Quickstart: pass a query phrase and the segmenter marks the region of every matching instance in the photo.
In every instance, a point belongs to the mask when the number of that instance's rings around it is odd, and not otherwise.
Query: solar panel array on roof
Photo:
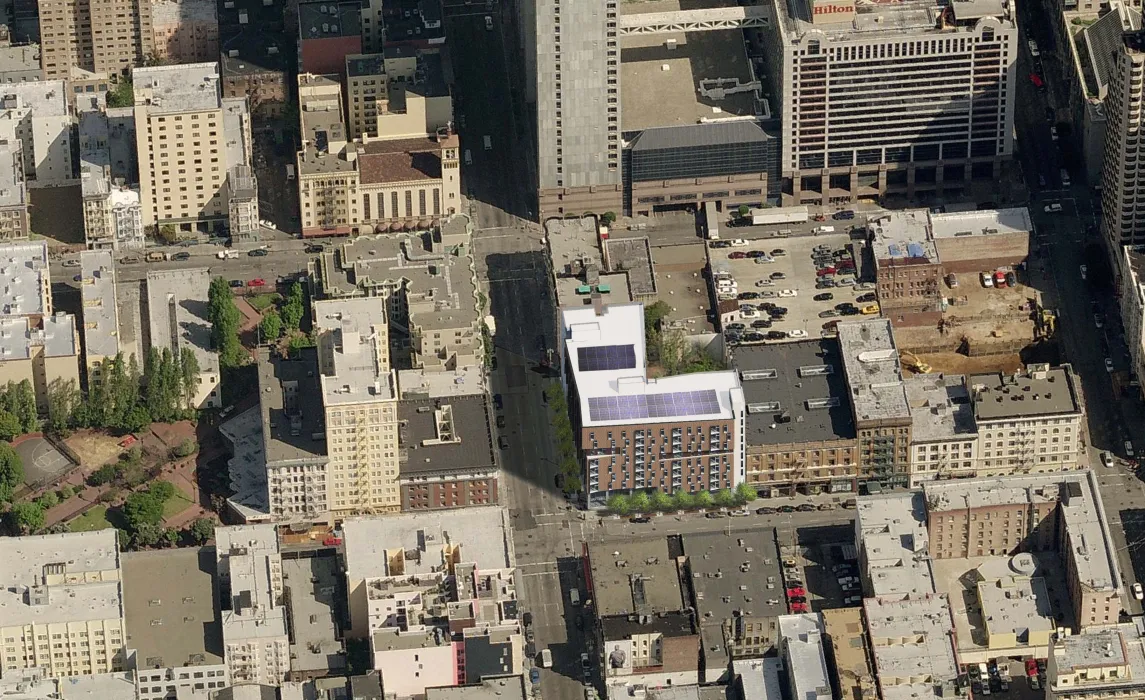
[[[607,370],[632,369],[636,367],[635,349],[632,344],[626,345],[616,345],[585,347],[578,348],[578,369],[583,372]]]
[[[681,416],[719,414],[721,410],[716,390],[701,390],[701,391],[611,397],[589,397],[588,402],[590,421],[635,420]]]

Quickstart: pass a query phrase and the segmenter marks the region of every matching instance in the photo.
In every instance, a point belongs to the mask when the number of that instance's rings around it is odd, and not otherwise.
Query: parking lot
[[[876,313],[872,275],[862,265],[862,223],[833,221],[835,233],[800,238],[748,240],[746,245],[730,245],[730,241],[709,242],[708,252],[714,287],[719,300],[737,299],[740,303],[738,311],[721,314],[721,322],[729,342],[759,342],[818,336],[831,333],[824,326],[847,315],[859,315],[864,306]],[[734,280],[734,296],[728,292],[729,284],[717,282],[721,278]],[[824,284],[817,284],[818,271],[823,271]],[[786,313],[776,313],[770,305],[786,309]],[[837,307],[851,304],[854,308],[844,312]]]
[[[817,612],[828,609],[860,605],[862,597],[858,566],[854,546],[847,543],[824,543],[810,546],[789,545],[781,547],[784,577],[790,597],[791,589],[798,587],[811,611]],[[793,604],[791,612],[801,612]]]

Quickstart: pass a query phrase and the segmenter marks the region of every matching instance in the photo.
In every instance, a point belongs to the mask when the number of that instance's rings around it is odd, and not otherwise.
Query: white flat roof
[[[332,334],[330,339],[320,341],[320,347],[327,342],[333,343],[333,374],[322,374],[321,381],[325,405],[362,403],[396,399],[393,374],[390,367],[381,363],[382,354],[388,355],[388,326],[384,303],[374,296],[360,298],[324,300],[314,303],[314,325],[319,334]]]
[[[734,417],[733,392],[742,392],[738,373],[734,371],[708,372],[649,379],[647,375],[643,303],[604,305],[600,314],[594,306],[566,308],[561,310],[563,349],[569,359],[580,403],[582,424],[586,427],[669,421],[727,419]],[[714,390],[715,397],[699,395]],[[662,396],[660,401],[644,398]]]
[[[958,673],[952,645],[953,621],[946,596],[933,595],[898,601],[868,599],[864,601],[876,672],[884,700],[936,700],[953,695],[953,685]],[[950,694],[940,692],[938,687],[945,684],[950,686]]]
[[[934,578],[929,563],[929,541],[926,525],[925,503],[921,491],[906,493],[858,497],[856,503],[856,526],[861,546],[866,556],[866,577],[870,582],[869,595],[891,599],[935,592]]]
[[[5,83],[0,86],[0,96],[6,100],[9,96],[14,96],[18,103],[12,106],[17,109],[31,109],[34,118],[47,117],[65,117],[69,115],[65,84],[63,80],[44,80],[19,83]]]
[[[507,569],[515,566],[508,510],[499,506],[482,506],[462,509],[375,517],[352,518],[343,523],[346,570],[347,577],[352,580],[391,577],[386,553],[393,550],[420,551],[424,553],[420,560],[406,558],[404,577],[431,573],[431,569],[443,565],[443,548],[449,543],[460,548],[458,562],[475,563],[479,569]]]
[[[200,63],[134,68],[132,74],[137,104],[148,104],[148,113],[155,114],[193,112],[220,109],[221,104],[218,62]],[[149,104],[143,95],[150,91]]]
[[[269,524],[216,527],[216,552],[220,575],[225,574],[229,577],[231,601],[245,596],[251,607],[238,610],[223,610],[221,617],[224,642],[228,644],[240,639],[281,637],[287,635],[285,607],[275,594],[276,575],[278,588],[282,586],[276,526]],[[278,567],[271,566],[278,559]]]
[[[106,529],[92,532],[0,538],[0,561],[6,562],[0,569],[0,626],[28,624],[45,624],[123,618],[119,555],[115,529]],[[42,603],[36,603],[30,596],[29,588],[43,586],[46,593]],[[59,574],[45,574],[58,566]]]
[[[118,330],[118,315],[115,292],[115,277],[113,256],[110,250],[82,251],[80,255],[82,278],[81,284],[84,345],[87,356],[113,357],[119,351]]]
[[[814,700],[818,698],[831,699],[831,686],[824,648],[825,641],[822,619],[819,613],[806,614],[784,615],[778,617],[779,635],[783,641],[788,664],[788,676],[790,684],[793,689],[793,700]]]
[[[161,349],[167,348],[177,355],[181,347],[189,347],[195,354],[201,373],[216,373],[220,370],[218,356],[210,347],[210,335],[211,329],[208,319],[208,298],[210,275],[206,268],[154,271],[147,273],[146,286],[148,298],[149,321],[151,344]],[[172,328],[177,329],[177,335],[172,335]]]
[[[1034,228],[1028,209],[1023,207],[994,210],[981,210],[964,212],[937,214],[931,213],[930,218],[931,231],[934,238],[943,238],[982,235],[993,235],[1011,233],[1030,233]]]
[[[46,313],[48,306],[46,298],[49,277],[47,245],[43,240],[34,242],[13,242],[0,244],[0,315],[33,315]]]

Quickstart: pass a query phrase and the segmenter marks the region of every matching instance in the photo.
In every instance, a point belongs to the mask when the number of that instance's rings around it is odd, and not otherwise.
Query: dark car
[[[776,509],[771,507],[762,507],[755,510],[756,514],[763,515],[767,515],[776,513]]]
[[[837,212],[833,215],[833,219],[840,220],[851,220],[855,218],[855,214],[854,211],[848,210],[845,210]]]
[[[268,255],[268,251],[260,248],[261,249],[254,249],[248,252],[248,256],[255,257],[260,257]]]
[[[229,286],[233,288],[241,288],[245,286],[245,282],[242,280],[229,280]]]
[[[791,513],[795,512],[795,508],[789,505],[779,506],[778,511],[781,513]]]
[[[639,516],[630,518],[629,522],[635,524],[645,524],[651,522],[651,518],[643,516]]]
[[[752,250],[747,253],[748,258],[759,258],[768,257],[767,251],[757,250]]]
[[[819,318],[833,318],[839,315],[839,312],[835,310],[826,310],[819,313]]]
[[[779,257],[787,255],[787,251],[783,249],[777,249],[770,250],[770,255],[773,257]]]
[[[497,410],[501,410],[503,407],[503,402],[501,394],[493,394],[493,403]]]
[[[799,603],[804,604],[807,602],[805,597],[801,596],[793,596],[788,599],[790,603]]]
[[[497,427],[502,429],[506,427],[506,419],[504,415],[497,415],[496,419],[496,423]]]
[[[507,438],[503,436],[499,436],[498,441],[499,449],[504,450],[508,449],[509,444]]]
[[[305,247],[305,253],[310,254],[319,254],[324,252],[325,250],[324,246],[316,244],[310,244]]]
[[[172,261],[184,261],[190,259],[190,254],[187,252],[179,252],[172,255],[171,258]]]
[[[774,280],[778,280],[785,279],[786,277],[785,273],[781,272],[774,272],[770,275],[770,279]]]
[[[835,281],[830,280],[820,280],[815,284],[816,289],[828,289],[836,287]]]
[[[773,316],[778,315],[784,315],[788,313],[788,309],[785,307],[774,306],[768,309],[769,314]]]
[[[861,295],[855,300],[859,303],[868,303],[877,301],[877,294],[873,292],[869,292]]]
[[[761,333],[755,332],[748,332],[743,335],[743,339],[749,342],[758,342],[764,340],[765,336]]]
[[[747,291],[738,294],[737,298],[741,300],[749,300],[758,299],[760,295],[757,292]]]
[[[816,301],[829,301],[834,299],[833,293],[822,293],[814,296],[813,299]]]
[[[839,311],[844,311],[844,310],[857,308],[853,302],[843,302],[836,304],[834,308]]]
[[[761,319],[752,322],[751,327],[758,329],[764,329],[772,327],[772,321],[768,320]]]
[[[533,620],[533,616],[531,612],[527,611],[523,613],[522,619],[522,623],[526,626],[532,625]]]
[[[841,310],[840,313],[845,316],[849,316],[858,315],[860,312],[860,310],[854,307],[851,307],[846,309]]]
[[[1006,281],[1009,286],[1013,287],[1017,285],[1017,280],[1016,276],[1014,272],[1010,271],[1005,274]]]
[[[709,244],[712,249],[721,249],[730,247],[731,245],[730,241],[713,241]]]
[[[741,331],[746,328],[745,324],[741,323],[730,323],[724,328],[727,330],[736,330]]]
[[[767,333],[767,339],[773,340],[777,340],[786,338],[787,334],[785,332],[772,330]]]
[[[813,504],[805,503],[798,506],[797,510],[801,512],[809,512],[814,511],[817,509]]]
[[[709,512],[705,514],[705,518],[712,519],[718,519],[724,517],[725,515],[724,513],[716,512]]]

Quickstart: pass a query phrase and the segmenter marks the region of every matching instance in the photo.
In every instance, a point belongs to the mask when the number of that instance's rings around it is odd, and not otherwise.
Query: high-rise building
[[[0,138],[10,141],[18,140],[22,143],[24,172],[26,178],[46,182],[64,182],[74,178],[74,164],[71,132],[72,122],[64,80],[47,80],[3,85],[0,89]]]
[[[135,69],[134,74],[136,140],[139,157],[139,178],[144,227],[174,226],[178,231],[189,234],[203,226],[215,228],[225,225],[229,218],[227,177],[231,167],[251,164],[250,117],[245,97],[222,97],[220,92],[219,67],[216,62]]]
[[[68,78],[73,66],[88,71],[113,74],[143,63],[154,51],[151,6],[150,0],[114,0],[110,2],[92,2],[88,0],[39,0],[39,21],[44,73],[47,78]]]
[[[852,0],[798,0],[770,3],[775,17],[763,29],[771,85],[784,129],[781,170],[786,183],[784,203],[825,204],[895,194],[910,197],[963,191],[972,180],[991,181],[998,177],[1002,164],[1012,157],[1018,31],[1014,4],[998,0],[988,2],[915,0],[897,3],[857,3]]]
[[[615,0],[556,0],[550,3],[536,3],[535,25],[532,29],[529,44],[535,43],[535,82],[538,144],[537,186],[541,216],[561,210],[571,212],[621,210],[620,48],[618,41],[617,19],[619,2]]]
[[[1102,185],[1102,225],[1104,237],[1112,258],[1119,264],[1124,262],[1120,252],[1122,245],[1139,245],[1145,243],[1145,198],[1138,194],[1138,189],[1145,187],[1145,174],[1139,173],[1136,165],[1138,156],[1145,151],[1145,146],[1139,143],[1143,125],[1141,111],[1145,98],[1145,90],[1141,87],[1145,74],[1145,30],[1124,33],[1120,44],[1117,48],[1113,74],[1109,81],[1109,91],[1105,101],[1107,122]]]
[[[397,389],[390,360],[388,323],[384,305],[372,297],[314,302],[314,324],[317,337],[318,361],[328,456],[326,505],[330,511],[344,513],[396,512],[400,510]]]
[[[216,564],[220,588],[230,594],[221,601],[221,623],[225,664],[232,683],[237,684],[252,683],[279,686],[290,669],[290,641],[287,631],[286,609],[282,568],[276,529],[273,525],[244,525],[217,528],[215,532],[216,544]]]

